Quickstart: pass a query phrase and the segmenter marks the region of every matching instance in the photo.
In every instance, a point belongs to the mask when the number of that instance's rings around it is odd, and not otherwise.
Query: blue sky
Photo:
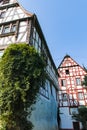
[[[82,66],[83,64],[86,68],[87,66],[87,0],[18,0],[23,7],[30,12],[35,13],[37,16],[43,32],[49,48],[55,64],[57,68],[58,66],[65,55],[68,54],[78,63]]]

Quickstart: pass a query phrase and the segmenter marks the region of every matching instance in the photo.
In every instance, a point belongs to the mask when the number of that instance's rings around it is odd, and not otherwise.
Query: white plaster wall
[[[67,107],[63,108],[65,107],[62,108],[61,106],[60,113],[61,113],[63,114],[60,114],[61,122],[61,128],[64,129],[73,129],[73,122],[75,122],[75,119],[74,121],[69,113],[69,108]],[[82,126],[80,122],[80,129],[82,129]]]
[[[32,15],[28,14],[27,16],[27,12],[26,14],[23,9],[19,6],[17,7],[8,8],[8,10],[5,9],[1,10],[0,11],[1,12],[5,11],[5,17],[0,19],[0,23],[9,22],[14,20],[18,20],[22,18],[26,18]]]
[[[58,130],[57,123],[57,105],[56,101],[55,101],[53,96],[51,96],[49,100],[42,96],[40,96],[38,101],[37,102],[34,106],[35,109],[34,110],[32,113],[31,120],[34,126],[33,130]]]
[[[69,108],[67,107],[64,108],[64,107],[60,109],[60,113],[61,113],[63,114],[60,114],[61,122],[61,128],[64,129],[72,129],[73,127],[71,115],[69,115]]]

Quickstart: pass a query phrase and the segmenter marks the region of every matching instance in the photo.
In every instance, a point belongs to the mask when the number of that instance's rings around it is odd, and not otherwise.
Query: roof
[[[71,58],[69,59],[73,60],[74,64],[75,62],[77,67],[78,66],[81,67],[86,73],[86,71],[85,67],[83,67],[80,65],[72,58],[71,57],[70,55],[66,54],[58,67],[58,69],[63,67],[60,66],[64,63],[62,62],[67,58]],[[70,67],[72,67],[71,65]],[[65,67],[66,67],[66,66],[65,65]],[[68,65],[68,67],[69,67],[69,66]],[[75,65],[74,65],[74,66],[75,66]]]

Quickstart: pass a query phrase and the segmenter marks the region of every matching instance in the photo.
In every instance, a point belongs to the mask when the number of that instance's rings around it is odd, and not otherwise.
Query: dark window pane
[[[66,86],[66,81],[67,80],[63,79],[61,81],[61,86]]]
[[[65,70],[66,74],[69,74],[69,70]]]
[[[4,26],[3,33],[9,33],[10,31],[10,26],[8,25],[9,26]]]

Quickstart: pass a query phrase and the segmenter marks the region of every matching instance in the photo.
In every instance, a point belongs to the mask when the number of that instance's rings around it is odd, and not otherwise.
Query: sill
[[[6,37],[11,35],[15,35],[15,32],[10,32],[8,33],[4,33],[0,34],[0,37]]]

